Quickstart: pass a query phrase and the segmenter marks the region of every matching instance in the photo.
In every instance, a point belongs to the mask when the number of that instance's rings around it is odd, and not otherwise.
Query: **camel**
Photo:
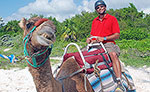
[[[27,55],[26,54],[26,59],[28,63],[29,71],[31,74],[36,87],[37,92],[86,92],[84,82],[84,73],[79,73],[73,76],[65,78],[66,79],[60,80],[60,79],[80,69],[80,68],[76,61],[72,58],[68,58],[61,66],[60,70],[57,75],[56,78],[53,77],[49,56],[51,48],[48,48],[49,46],[55,42],[56,38],[55,34],[56,28],[52,21],[50,21],[50,20],[38,17],[34,17],[27,20],[24,18],[23,17],[19,24],[19,25],[24,31],[23,37],[24,39],[24,45],[25,50],[24,51]],[[88,80],[86,78],[86,84],[87,92],[94,92]],[[32,62],[35,61],[37,62]]]

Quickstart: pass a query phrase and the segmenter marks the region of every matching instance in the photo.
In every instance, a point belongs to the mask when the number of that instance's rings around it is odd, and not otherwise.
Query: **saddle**
[[[83,56],[85,60],[85,66],[87,70],[86,69],[86,73],[87,73],[89,74],[94,72],[94,66],[97,60],[98,60],[98,62],[97,67],[101,70],[105,69],[109,67],[112,67],[112,63],[109,59],[107,54],[105,52],[103,48],[99,49],[92,51],[87,50],[89,51],[82,51]],[[74,57],[76,61],[82,69],[83,65],[84,67],[84,63],[82,59],[80,54],[78,53],[80,52],[75,52],[73,53],[66,53],[64,56],[63,62],[65,62],[67,58],[72,57]]]
[[[102,43],[97,44],[97,45],[101,45],[103,47],[100,49],[94,49],[93,51],[91,47],[89,50],[89,48],[85,51],[81,51],[78,45],[74,43],[71,43],[66,46],[63,56],[63,59],[61,64],[66,61],[66,59],[70,57],[74,57],[74,58],[81,68],[77,71],[69,75],[64,77],[65,78],[70,77],[82,71],[82,72],[86,73],[85,75],[88,79],[91,85],[95,92],[114,92],[116,89],[117,85],[115,81],[115,78],[112,66],[112,63],[109,56],[107,51]],[[130,75],[127,70],[124,70],[123,74],[122,72],[122,78],[123,82],[122,82],[126,89],[131,90],[133,91],[131,92],[135,92],[135,88],[132,77]],[[74,45],[78,50],[78,52],[71,53],[67,53],[69,46],[71,46]],[[100,76],[95,76],[95,70],[98,70],[98,75]],[[60,66],[54,71],[54,75],[57,71],[57,70]],[[86,86],[85,84],[85,88],[86,90]],[[86,80],[85,83],[86,85]],[[87,47],[89,47],[88,45]]]

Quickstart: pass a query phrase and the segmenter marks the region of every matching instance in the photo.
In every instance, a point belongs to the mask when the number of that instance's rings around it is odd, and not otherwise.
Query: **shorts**
[[[105,43],[104,45],[106,49],[108,52],[108,53],[111,52],[116,52],[116,53],[119,58],[120,54],[120,50],[119,46],[111,42],[107,42],[109,43]]]
[[[113,52],[115,52],[119,58],[120,54],[120,50],[119,46],[111,42],[107,42],[109,43],[104,43],[104,45],[108,53]],[[99,45],[100,46],[92,46],[92,48],[96,48],[100,49],[103,48]]]

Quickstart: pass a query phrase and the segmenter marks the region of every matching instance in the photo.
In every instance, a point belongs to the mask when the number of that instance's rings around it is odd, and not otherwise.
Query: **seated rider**
[[[104,1],[100,0],[98,0],[95,4],[95,9],[98,14],[100,15],[94,19],[92,23],[91,31],[90,35],[92,35],[89,37],[93,36],[97,36],[96,42],[102,42],[104,45],[106,49],[107,50],[112,62],[113,66],[114,72],[117,78],[116,78],[118,82],[116,83],[120,83],[121,75],[121,67],[120,62],[118,58],[120,54],[120,49],[116,44],[114,40],[119,39],[120,35],[120,30],[119,25],[117,19],[113,16],[109,14],[106,13],[106,5]],[[89,38],[88,37],[86,41],[88,44],[92,42],[93,41]]]

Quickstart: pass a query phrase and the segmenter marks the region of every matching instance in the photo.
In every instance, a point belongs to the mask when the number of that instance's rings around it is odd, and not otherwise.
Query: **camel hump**
[[[77,71],[76,70],[80,69],[80,67],[76,61],[75,62],[75,58],[71,57],[70,57],[64,62],[62,63],[64,63],[61,68],[62,69],[66,69],[63,71],[67,70],[65,71],[70,73]],[[69,71],[70,71],[71,72],[69,72]]]

